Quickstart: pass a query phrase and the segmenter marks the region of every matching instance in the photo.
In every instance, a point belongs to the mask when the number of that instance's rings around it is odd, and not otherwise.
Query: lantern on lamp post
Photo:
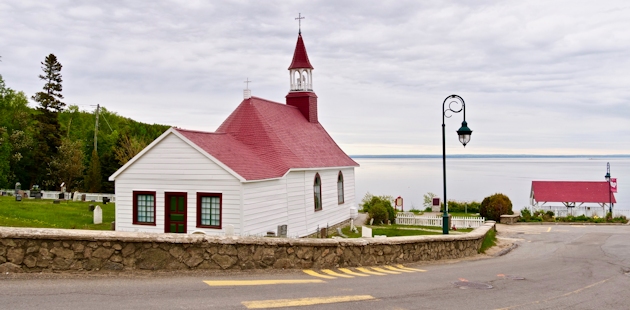
[[[463,111],[463,121],[461,126],[457,132],[460,143],[462,143],[464,147],[470,142],[472,131],[468,126],[466,121],[465,104],[463,98],[454,94],[445,98],[443,105],[442,141],[443,151],[443,185],[444,195],[443,230],[443,234],[449,234],[448,203],[446,191],[446,164],[445,131],[445,118],[449,118],[452,116],[447,114],[447,112],[454,113],[458,113]],[[448,109],[446,106],[447,100],[449,102]],[[456,104],[455,108],[453,108],[452,104]],[[458,105],[460,109],[455,109]]]

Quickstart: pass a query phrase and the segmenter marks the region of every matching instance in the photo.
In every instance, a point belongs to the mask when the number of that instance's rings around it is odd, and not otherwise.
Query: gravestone
[[[365,238],[372,238],[372,229],[368,227],[364,226],[362,228],[362,237]]]
[[[16,197],[16,201],[22,201],[22,196],[18,194],[14,197]]]
[[[234,225],[230,224],[228,224],[227,226],[226,224],[225,235],[229,237],[235,236],[234,235]]]
[[[94,210],[93,219],[94,217],[94,224],[102,224],[102,209],[97,205]]]
[[[80,199],[80,193],[77,191],[75,191],[73,197],[73,201],[79,201]]]

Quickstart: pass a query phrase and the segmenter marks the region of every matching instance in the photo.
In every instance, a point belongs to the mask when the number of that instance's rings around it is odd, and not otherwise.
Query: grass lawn
[[[373,231],[373,235],[385,235],[389,237],[402,236],[427,235],[435,235],[442,234],[442,227],[426,226],[395,225],[384,225],[382,226],[372,226]],[[358,229],[358,233],[351,232],[349,227],[344,227],[342,230],[343,234],[351,238],[361,238],[361,227],[357,227]],[[471,227],[467,229],[458,229],[457,232],[469,232],[473,230]]]
[[[5,196],[0,196],[0,226],[11,227],[57,228],[70,229],[111,230],[111,223],[115,217],[115,204],[111,203],[105,204],[98,202],[83,202],[63,201],[59,204],[53,204],[53,200],[45,199],[40,200],[30,199],[25,199],[20,202],[15,201],[15,197]],[[89,211],[89,204],[99,205],[103,211],[103,224],[93,225],[93,212]]]
[[[480,217],[477,213],[473,213],[455,212],[449,212],[450,215],[454,217]]]

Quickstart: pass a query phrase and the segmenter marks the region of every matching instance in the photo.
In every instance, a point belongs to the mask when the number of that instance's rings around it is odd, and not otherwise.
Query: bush
[[[500,221],[500,216],[506,214],[510,214],[512,211],[512,204],[510,200],[506,195],[499,193],[486,197],[482,202],[479,209],[479,214],[489,220]]]
[[[392,202],[391,196],[374,196],[369,193],[367,193],[362,201],[362,205],[363,211],[369,214],[369,219],[374,219],[374,224],[380,224],[380,222],[387,223],[388,219],[394,222],[395,216],[395,211],[392,205],[391,200]],[[382,218],[376,218],[372,209],[376,207],[378,205],[383,207],[388,217]],[[376,213],[380,213],[379,209]]]
[[[370,207],[369,214],[370,218],[374,220],[373,224],[387,223],[389,216],[386,206],[381,202],[379,202]]]
[[[452,212],[465,213],[463,212],[472,213],[479,213],[480,205],[480,203],[476,201],[468,202],[463,202],[451,200],[449,200],[448,203],[448,212]],[[444,205],[442,203],[441,206],[441,211],[443,212]]]

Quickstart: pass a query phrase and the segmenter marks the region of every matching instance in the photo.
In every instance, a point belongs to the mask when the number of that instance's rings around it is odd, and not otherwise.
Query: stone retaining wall
[[[236,237],[218,237],[212,236],[73,230],[17,228],[0,228],[0,272],[81,271],[116,270],[137,270],[246,269],[319,268],[351,267],[459,258],[476,255],[488,230],[493,228],[495,222],[489,222],[468,234],[384,238],[380,239],[303,239]]]

